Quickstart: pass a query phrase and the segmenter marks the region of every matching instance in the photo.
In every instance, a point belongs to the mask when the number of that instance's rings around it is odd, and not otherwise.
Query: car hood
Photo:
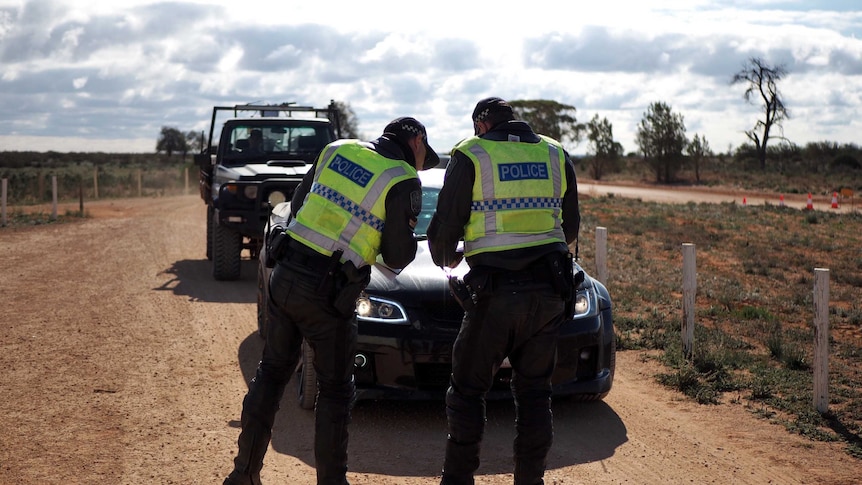
[[[427,240],[421,238],[417,244],[417,251],[414,260],[400,271],[391,269],[378,256],[378,262],[373,265],[369,284],[364,291],[368,294],[395,299],[407,304],[420,304],[423,300],[429,304],[448,304],[454,301],[450,293],[447,273],[433,262]],[[580,284],[581,289],[592,288],[597,295],[600,310],[610,308],[610,298],[606,287],[585,272],[585,280]],[[285,227],[290,214],[290,202],[283,202],[274,208],[271,215],[270,224]],[[469,270],[468,264],[462,260],[461,264],[448,272],[448,274],[462,279]],[[584,271],[579,263],[574,262],[574,271]]]
[[[217,177],[227,180],[243,181],[250,180],[263,180],[273,178],[302,178],[312,166],[298,160],[296,165],[288,164],[282,160],[278,160],[268,163],[258,163],[235,166],[227,166],[221,165],[217,166]]]
[[[391,269],[381,262],[380,257],[372,269],[371,280],[365,291],[371,293],[386,293],[391,294],[421,292],[449,292],[447,273],[433,262],[427,240],[419,240],[417,247],[416,257],[408,266],[399,272]],[[463,260],[460,265],[449,272],[454,276],[463,277],[469,269],[468,265]]]

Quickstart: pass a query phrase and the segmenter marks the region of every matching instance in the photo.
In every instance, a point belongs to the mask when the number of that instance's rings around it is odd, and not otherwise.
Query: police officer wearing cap
[[[473,476],[478,467],[485,422],[485,397],[496,373],[507,356],[512,367],[511,387],[516,409],[516,436],[514,442],[514,483],[518,485],[542,485],[546,459],[552,443],[551,384],[559,328],[565,317],[566,303],[572,298],[573,282],[569,245],[576,242],[580,221],[574,165],[559,142],[535,133],[526,122],[516,120],[510,104],[499,98],[485,98],[478,103],[472,115],[475,135],[455,145],[428,234],[431,253],[436,265],[455,268],[465,257],[470,270],[464,279],[472,295],[453,348],[451,381],[446,396],[448,432],[441,484],[474,484]],[[464,241],[463,256],[457,249],[462,237]]]
[[[348,426],[354,393],[353,366],[357,333],[354,302],[370,280],[370,267],[380,255],[389,267],[402,269],[414,259],[417,247],[413,232],[421,207],[421,186],[416,172],[436,166],[440,159],[428,144],[425,127],[414,118],[402,117],[389,123],[380,137],[373,141],[339,140],[326,146],[293,195],[290,220],[286,228],[272,231],[268,253],[273,256],[268,307],[269,328],[261,359],[243,402],[237,455],[234,460],[234,469],[224,481],[226,485],[260,485],[260,473],[270,440],[274,418],[286,386],[295,370],[301,354],[301,344],[304,338],[313,351],[318,391],[316,402],[314,448],[318,484],[347,485]]]

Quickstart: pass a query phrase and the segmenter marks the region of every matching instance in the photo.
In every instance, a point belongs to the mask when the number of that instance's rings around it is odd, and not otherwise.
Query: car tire
[[[213,275],[215,279],[224,281],[237,280],[240,276],[242,243],[242,235],[214,222],[213,227]]]
[[[314,409],[317,393],[317,383],[316,372],[313,365],[314,356],[314,352],[305,340],[303,341],[301,349],[301,362],[298,373],[298,402],[301,408],[307,410]]]
[[[214,210],[212,206],[208,205],[207,208],[206,233],[206,257],[209,261],[213,259],[213,237],[214,215]]]
[[[595,400],[603,400],[609,393],[612,386],[615,373],[616,355],[616,336],[614,335],[611,340],[610,351],[609,374],[609,380],[610,386],[608,391],[595,395]]]
[[[583,402],[599,401],[604,399],[609,393],[612,386],[615,373],[616,353],[616,336],[613,336],[610,343],[609,379],[609,383],[610,385],[609,390],[601,393],[585,394],[576,394],[568,396],[572,401]]]
[[[258,272],[257,313],[258,333],[261,338],[265,340],[268,332],[268,313],[267,309],[268,299],[268,292],[265,269],[261,262],[258,266]]]

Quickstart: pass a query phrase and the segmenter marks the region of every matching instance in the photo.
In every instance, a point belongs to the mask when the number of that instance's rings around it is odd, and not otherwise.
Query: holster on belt
[[[573,315],[576,291],[576,289],[584,279],[584,275],[581,270],[576,274],[574,271],[573,256],[569,251],[565,255],[559,254],[554,254],[548,255],[546,260],[551,274],[551,281],[554,288],[558,291],[565,302],[565,315],[568,317]]]
[[[449,282],[450,292],[455,299],[465,312],[471,312],[475,307],[477,296],[470,286],[464,281],[454,276],[450,276],[448,282]]]
[[[290,238],[284,229],[280,226],[276,225],[271,229],[266,241],[266,257],[264,263],[267,268],[273,268],[278,260],[283,256],[287,249]]]
[[[562,254],[558,253],[552,253],[545,257],[546,263],[550,273],[551,283],[564,299],[568,299],[573,290],[574,277],[573,272],[572,256],[571,253]]]
[[[334,280],[336,273],[341,267],[340,259],[343,254],[343,250],[339,249],[332,253],[328,259],[327,266],[325,270],[324,276],[320,281],[316,291],[320,292],[323,291],[328,283]]]
[[[356,301],[362,292],[367,286],[370,280],[371,267],[366,265],[361,268],[357,268],[352,261],[348,261],[341,265],[340,270],[334,274],[334,291],[333,306],[343,317],[348,318],[354,314],[356,307]]]

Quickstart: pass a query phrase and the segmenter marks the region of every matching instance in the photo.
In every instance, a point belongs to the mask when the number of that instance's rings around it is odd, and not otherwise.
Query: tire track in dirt
[[[218,484],[229,471],[235,450],[241,401],[263,345],[256,334],[256,263],[245,261],[240,282],[215,282],[204,256],[205,207],[196,195],[174,197],[104,201],[88,204],[89,218],[58,224],[0,229],[0,300],[4,309],[0,339],[0,428],[0,482],[29,485],[109,483]],[[862,467],[837,444],[813,442],[755,417],[741,402],[703,407],[657,384],[653,375],[662,368],[636,351],[619,352],[614,389],[603,403],[554,402],[556,434],[546,477],[547,484],[631,483],[734,483],[857,484]],[[446,430],[442,403],[359,402],[351,428],[349,479],[354,484],[430,485],[438,483]],[[263,474],[265,483],[315,483],[311,445],[312,413],[297,408],[292,384],[282,403]],[[510,401],[489,403],[486,435],[477,484],[511,484],[511,445],[514,415]]]

